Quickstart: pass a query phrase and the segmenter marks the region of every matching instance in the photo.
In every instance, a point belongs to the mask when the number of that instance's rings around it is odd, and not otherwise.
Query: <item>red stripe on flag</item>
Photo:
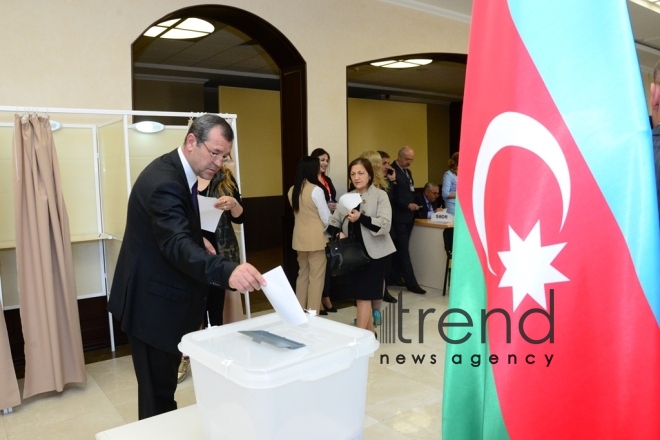
[[[496,313],[488,321],[490,352],[499,357],[498,363],[492,366],[499,399],[507,429],[512,439],[565,438],[660,438],[660,331],[641,288],[627,246],[609,207],[514,27],[503,0],[479,3],[490,8],[474,9],[467,77],[461,146],[459,196],[470,234],[476,245],[486,279],[489,310],[500,307],[512,316],[512,342],[507,344],[504,320]],[[540,227],[540,247],[565,244],[548,264],[569,281],[543,283],[546,305],[549,310],[549,289],[554,289],[554,343],[530,344],[519,334],[518,323],[525,312],[541,306],[527,294],[514,312],[513,287],[499,287],[509,268],[503,262],[516,240],[531,240],[530,234],[538,223]],[[484,212],[487,254],[481,244],[474,207],[475,164],[487,127],[495,117],[506,112],[517,112],[539,122],[558,142],[570,174],[570,201],[565,222],[562,227],[562,201],[568,195],[560,190],[556,170],[537,154],[520,146],[506,146],[493,157],[485,184]],[[539,339],[548,333],[548,320],[534,313],[526,322],[525,329],[529,337]],[[597,131],[599,121],[589,120],[586,102],[584,124],[592,124]],[[509,354],[517,355],[517,365],[507,364]],[[521,286],[521,276],[512,273],[516,286]],[[527,355],[534,355],[535,364],[526,364]],[[553,356],[550,366],[543,355]],[[620,175],[611,178],[626,180]]]

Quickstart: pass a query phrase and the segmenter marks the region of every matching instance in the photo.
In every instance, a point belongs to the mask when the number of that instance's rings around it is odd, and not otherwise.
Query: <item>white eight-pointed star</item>
[[[514,312],[528,293],[541,307],[546,308],[545,284],[549,283],[569,281],[570,280],[550,264],[567,243],[563,243],[547,246],[541,246],[540,231],[540,221],[538,221],[525,240],[521,239],[509,225],[509,231],[510,251],[497,252],[506,269],[500,281],[499,287],[512,287],[513,299]]]

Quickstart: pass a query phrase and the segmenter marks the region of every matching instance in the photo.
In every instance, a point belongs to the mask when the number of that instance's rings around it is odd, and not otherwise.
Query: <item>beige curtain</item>
[[[12,359],[7,331],[2,304],[0,300],[0,410],[11,408],[20,404],[20,395]]]
[[[26,365],[23,398],[49,391],[62,391],[66,383],[80,383],[86,381],[74,276],[69,223],[62,192],[58,161],[48,118],[33,115],[20,117],[16,114],[14,129],[14,196],[19,299],[24,340]]]

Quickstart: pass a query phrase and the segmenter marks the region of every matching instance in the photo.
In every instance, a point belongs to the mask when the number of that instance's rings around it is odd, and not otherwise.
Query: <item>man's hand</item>
[[[243,263],[236,267],[236,268],[232,273],[229,279],[229,287],[240,292],[250,292],[261,289],[262,286],[266,286],[266,281],[255,267],[248,263]]]
[[[408,205],[408,209],[411,211],[418,211],[420,208],[417,204],[413,203],[411,203]]]
[[[203,239],[206,252],[210,255],[216,255],[216,251],[212,244],[204,237]]]
[[[444,209],[439,207],[435,209],[434,212],[439,212],[443,210]]]
[[[651,96],[650,100],[651,114],[653,127],[657,126],[660,122],[660,85],[655,82],[651,84]]]

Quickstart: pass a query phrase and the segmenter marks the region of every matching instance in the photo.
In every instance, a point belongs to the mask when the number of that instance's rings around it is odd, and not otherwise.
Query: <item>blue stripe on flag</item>
[[[540,2],[525,0],[508,0],[513,21],[529,53],[580,150],[610,206],[626,240],[643,289],[655,314],[656,319],[660,324],[660,233],[651,136],[645,98],[626,3],[622,0],[587,1],[557,0]]]

